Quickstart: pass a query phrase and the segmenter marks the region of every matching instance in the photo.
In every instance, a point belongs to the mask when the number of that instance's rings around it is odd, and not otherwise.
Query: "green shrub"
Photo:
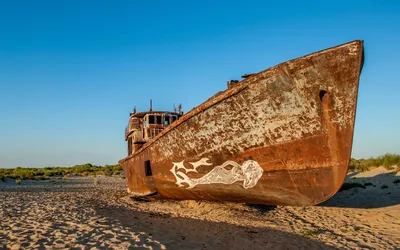
[[[54,175],[54,173],[52,171],[48,170],[47,169],[44,173],[44,176],[50,177]]]
[[[112,176],[114,174],[119,174],[123,169],[118,165],[112,165],[98,166],[88,163],[81,165],[76,165],[72,167],[56,167],[34,168],[25,168],[19,167],[12,169],[0,169],[0,180],[5,180],[6,177],[10,178],[23,180],[25,179],[40,180],[47,179],[50,177],[58,177],[67,176],[67,177],[71,174],[86,176],[94,176],[103,174],[108,176]]]
[[[349,171],[353,172],[360,171],[367,171],[369,168],[382,166],[388,169],[392,169],[392,167],[396,165],[400,165],[400,155],[398,154],[393,154],[387,153],[386,155],[380,156],[376,158],[362,159],[357,159],[351,158],[349,164]]]
[[[37,181],[42,180],[47,180],[50,178],[46,176],[35,176],[34,179],[35,180]]]
[[[29,179],[33,177],[33,173],[34,171],[33,169],[18,167],[13,170],[11,175],[16,179]]]
[[[382,165],[386,168],[391,168],[391,167],[400,163],[400,155],[396,154],[385,154],[383,157]]]

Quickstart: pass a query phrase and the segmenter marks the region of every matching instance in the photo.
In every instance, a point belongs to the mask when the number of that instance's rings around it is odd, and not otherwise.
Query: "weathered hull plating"
[[[349,43],[315,53],[283,63],[254,75],[246,79],[223,92],[219,93],[186,114],[179,120],[171,125],[137,152],[119,162],[124,170],[129,191],[138,195],[152,194],[160,198],[207,200],[224,200],[251,203],[285,205],[313,205],[323,202],[335,194],[342,185],[347,172],[352,145],[359,77],[361,72],[363,61],[363,41],[354,41]],[[153,176],[146,176],[144,162],[149,160]]]

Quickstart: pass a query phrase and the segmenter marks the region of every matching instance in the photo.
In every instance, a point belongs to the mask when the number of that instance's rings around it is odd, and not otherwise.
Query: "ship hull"
[[[123,167],[127,182],[128,191],[135,195],[152,195],[160,198],[229,201],[263,204],[286,205],[312,205],[320,203],[328,199],[336,193],[343,183],[347,172],[352,145],[359,79],[363,62],[363,41],[355,41],[289,61],[253,75],[223,92],[219,93],[186,114],[133,154],[118,163]]]

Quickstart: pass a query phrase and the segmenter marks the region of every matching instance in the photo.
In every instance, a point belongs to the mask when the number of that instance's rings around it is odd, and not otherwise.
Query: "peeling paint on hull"
[[[128,189],[136,194],[147,194],[151,193],[160,198],[208,200],[223,200],[252,203],[284,205],[313,205],[324,201],[335,194],[342,184],[346,175],[352,146],[359,78],[363,62],[363,41],[355,41],[315,53],[283,63],[249,77],[225,91],[217,94],[179,119],[132,155],[120,161],[126,176]],[[231,161],[241,164],[248,160],[256,161],[264,171],[256,186],[245,190],[239,181],[229,185],[219,184],[199,185],[189,189],[177,186],[174,174],[170,171],[175,162],[195,162],[207,157],[214,165],[204,165],[186,174],[191,178],[196,179],[203,177],[216,166]],[[150,160],[153,176],[146,176],[144,162]]]

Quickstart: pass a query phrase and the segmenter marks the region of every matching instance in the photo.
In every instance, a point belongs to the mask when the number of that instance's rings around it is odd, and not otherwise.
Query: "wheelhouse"
[[[128,144],[128,156],[134,153],[138,150],[147,142],[151,140],[156,137],[159,133],[167,127],[172,124],[180,118],[184,114],[181,111],[177,112],[157,111],[141,112],[137,112],[134,109],[134,113],[131,113],[128,125],[125,131],[125,139]]]

